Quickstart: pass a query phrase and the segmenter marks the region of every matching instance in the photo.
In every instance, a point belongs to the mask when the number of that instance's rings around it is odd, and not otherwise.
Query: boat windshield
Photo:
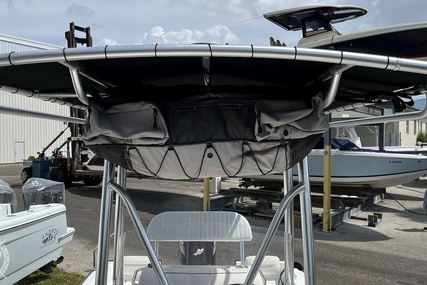
[[[331,140],[331,147],[332,149],[347,150],[359,150],[360,148],[355,144],[349,140],[345,139],[338,139],[334,138],[332,139]],[[319,141],[314,148],[315,149],[323,149],[324,147],[324,138],[322,137]]]
[[[331,142],[331,146],[334,148],[341,150],[355,150],[360,148],[352,142],[346,139],[333,139]]]
[[[304,20],[303,27],[304,25],[303,33],[303,37],[306,37],[322,33],[333,30],[332,26],[325,22],[325,20],[318,17],[311,17],[309,18]]]

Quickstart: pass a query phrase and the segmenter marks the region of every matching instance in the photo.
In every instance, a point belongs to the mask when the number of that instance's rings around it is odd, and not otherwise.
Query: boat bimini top
[[[358,104],[374,104],[378,102],[393,102],[398,112],[411,102],[410,96],[425,92],[427,63],[412,60],[339,51],[306,49],[300,48],[195,44],[189,45],[116,46],[58,49],[4,54],[0,56],[0,83],[3,90],[52,101],[88,111],[84,136],[86,145],[98,155],[128,169],[144,175],[170,179],[190,179],[206,177],[234,177],[279,173],[291,167],[307,155],[329,125],[324,110]]]
[[[253,284],[265,255],[289,205],[296,195],[301,195],[301,213],[305,284],[315,284],[313,240],[308,168],[306,156],[330,125],[326,113],[342,109],[388,102],[401,114],[367,118],[357,121],[345,121],[346,124],[368,124],[396,120],[412,120],[426,116],[426,110],[415,112],[403,112],[406,106],[412,103],[411,96],[425,93],[427,82],[427,62],[402,58],[334,50],[264,46],[239,46],[204,44],[180,45],[115,46],[53,49],[29,52],[14,52],[0,55],[0,85],[2,90],[11,92],[16,96],[23,95],[66,105],[87,112],[85,118],[72,117],[68,121],[79,124],[86,123],[82,135],[88,148],[107,160],[104,169],[103,192],[101,203],[97,264],[94,284],[106,284],[112,204],[112,190],[118,194],[115,222],[116,255],[120,256],[120,235],[123,216],[119,207],[123,202],[149,254],[150,262],[161,284],[169,284],[125,188],[126,169],[145,175],[171,179],[188,179],[212,177],[264,175],[283,172],[299,162],[300,183],[292,188],[289,178],[284,185],[286,191],[243,284]],[[0,108],[0,112],[26,114],[17,110]],[[122,267],[117,261],[114,271],[118,277]],[[114,180],[114,164],[119,165],[116,184]],[[288,274],[292,279],[293,267]]]

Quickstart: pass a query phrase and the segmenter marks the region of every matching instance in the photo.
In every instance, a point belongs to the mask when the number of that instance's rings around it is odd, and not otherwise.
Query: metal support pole
[[[326,108],[331,105],[335,98],[343,72],[349,69],[353,66],[351,65],[339,65],[337,68],[336,66],[332,76],[330,88],[328,93],[324,101],[324,108]]]
[[[293,199],[289,204],[289,205],[286,209],[284,216],[284,260],[285,276],[286,284],[294,285],[293,271],[294,273],[294,249],[293,245],[294,235],[294,204]],[[283,176],[284,182],[283,187],[284,197],[291,191],[293,184],[293,180],[292,169],[288,169],[283,172]]]
[[[114,233],[114,253],[113,266],[114,270],[113,275],[113,284],[124,284],[124,273],[123,275],[124,267],[123,269],[124,247],[125,243],[124,238],[124,210],[123,201],[117,197],[115,205]],[[124,189],[126,189],[127,170],[120,166],[118,168],[117,183]]]
[[[120,198],[124,204],[126,208],[130,218],[142,242],[146,248],[148,252],[148,256],[160,284],[165,285],[169,284],[164,273],[162,269],[159,261],[150,243],[150,241],[139,217],[131,198],[130,198],[129,194],[116,183],[112,181],[107,185],[108,189],[115,192]]]
[[[105,160],[102,185],[102,190],[100,218],[99,226],[98,247],[98,251],[96,267],[95,285],[102,285],[107,284],[108,263],[109,253],[110,226],[110,222],[112,203],[112,193],[108,189],[108,184],[110,180],[114,179],[114,165],[112,162]]]
[[[324,178],[323,187],[323,211],[322,232],[331,232],[331,227],[332,229],[331,222],[331,143],[330,145],[331,132],[329,128],[325,133],[324,138],[324,169],[323,174]]]
[[[315,285],[315,276],[314,253],[313,229],[311,198],[311,194],[309,182],[308,165],[308,160],[306,156],[301,163],[298,164],[299,176],[300,181],[305,185],[306,190],[300,196],[301,220],[302,239],[303,247],[304,264],[305,282],[306,285]]]
[[[244,242],[242,242],[244,241],[240,242],[240,253],[241,267],[246,267],[245,260],[245,255]]]
[[[204,178],[203,197],[203,211],[210,211],[210,179],[208,178]]]
[[[86,105],[89,105],[89,100],[87,96],[81,83],[81,82],[77,68],[69,68],[69,70],[74,89],[80,101]]]
[[[20,116],[31,117],[43,119],[54,120],[58,121],[74,123],[79,124],[84,124],[86,119],[69,117],[43,113],[29,110],[21,109],[19,109],[11,107],[0,106],[0,113],[4,114]]]
[[[379,123],[379,130],[378,128],[379,134],[378,132],[379,140],[379,151],[384,151],[385,141],[384,137],[385,135],[385,123],[381,123],[380,125]],[[416,123],[415,121],[414,123]]]
[[[272,220],[264,238],[256,255],[253,263],[251,267],[245,280],[244,285],[254,284],[253,282],[270,244],[279,226],[284,215],[285,210],[289,205],[289,204],[295,197],[306,189],[302,183],[299,183],[288,193],[284,196]]]

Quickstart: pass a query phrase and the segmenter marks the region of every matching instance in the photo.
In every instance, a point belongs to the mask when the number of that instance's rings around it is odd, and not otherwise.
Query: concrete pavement
[[[357,215],[357,219],[349,219],[330,233],[321,232],[319,225],[315,225],[314,229],[317,284],[416,284],[427,285],[427,233],[424,229],[427,224],[427,217],[422,207],[423,196],[427,186],[427,180],[422,179],[407,184],[388,188],[385,199]],[[100,199],[100,187],[87,187],[77,183],[66,190],[66,200],[68,225],[77,228],[73,241],[64,248],[63,253],[65,260],[60,266],[67,270],[86,275],[92,268],[92,252],[97,242],[97,236]],[[142,181],[133,178],[128,180],[129,193],[134,200],[143,224],[146,225],[153,216],[162,211],[183,209],[190,210],[201,210],[202,183],[147,180]],[[17,194],[19,210],[23,207],[19,174],[23,166],[15,164],[0,165],[0,178],[10,184]],[[376,211],[383,214],[382,222],[375,227],[368,227],[367,217]],[[297,261],[301,261],[300,232],[297,228],[295,247]],[[267,227],[267,220],[251,218],[260,226]]]

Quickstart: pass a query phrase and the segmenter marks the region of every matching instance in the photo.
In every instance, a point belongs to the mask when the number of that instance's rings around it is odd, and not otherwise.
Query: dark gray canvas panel
[[[169,179],[193,179],[205,177],[237,177],[255,175],[263,175],[280,172],[291,167],[308,154],[320,137],[329,126],[323,111],[323,102],[321,93],[309,100],[292,101],[232,99],[219,99],[187,100],[151,103],[147,102],[128,103],[107,107],[96,105],[91,106],[84,138],[87,146],[99,155],[140,174]]]
[[[156,105],[152,103],[144,102],[137,102],[111,106],[113,107],[104,108],[96,104],[92,104],[89,113],[86,125],[85,137],[87,145],[96,144],[125,144],[134,145],[132,144],[154,145],[158,144],[163,145],[168,138],[168,133],[166,125]]]

